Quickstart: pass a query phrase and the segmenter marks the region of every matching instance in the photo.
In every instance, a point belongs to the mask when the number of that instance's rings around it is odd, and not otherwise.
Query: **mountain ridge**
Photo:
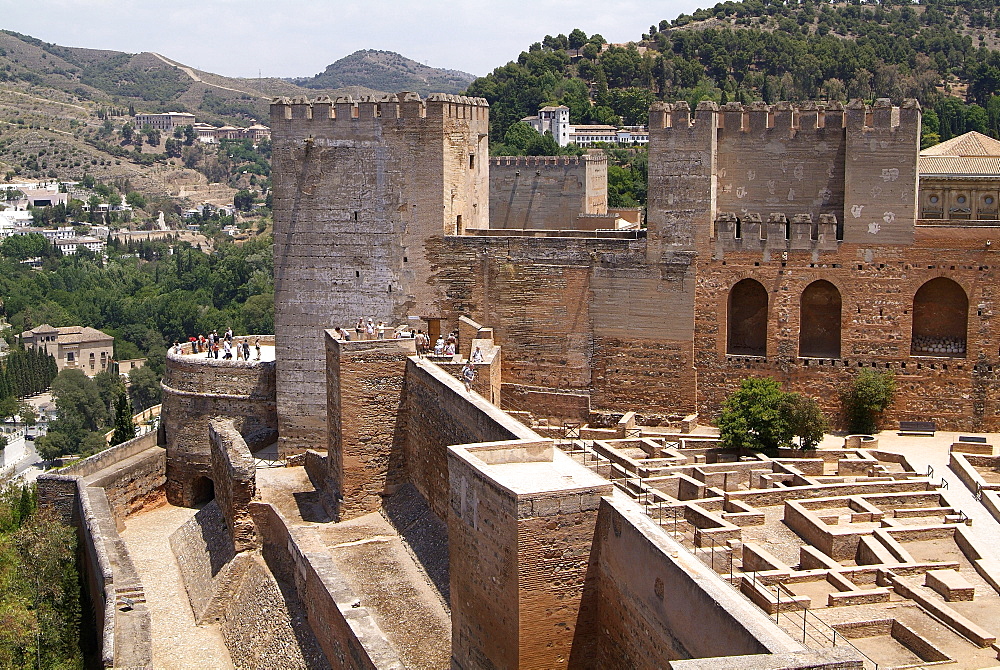
[[[367,86],[386,92],[413,91],[423,96],[436,92],[459,94],[464,91],[477,77],[467,72],[430,67],[392,51],[367,49],[359,50],[328,65],[324,71],[312,77],[285,79],[291,83],[307,88],[342,88],[348,86]]]

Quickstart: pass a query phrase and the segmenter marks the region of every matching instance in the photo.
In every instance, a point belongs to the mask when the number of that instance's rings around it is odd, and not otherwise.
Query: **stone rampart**
[[[162,416],[167,454],[167,496],[172,504],[193,505],[206,499],[208,493],[200,493],[198,484],[201,478],[211,479],[211,464],[207,422],[214,417],[232,418],[251,449],[260,449],[276,440],[277,421],[275,405],[275,362],[210,359],[201,355],[169,352],[166,361],[166,372],[161,384],[163,391]],[[261,335],[262,344],[269,338]]]
[[[361,604],[356,594],[352,591],[328,554],[309,550],[309,538],[302,538],[303,530],[291,527],[277,510],[269,504],[254,501],[249,507],[263,539],[263,555],[275,576],[293,585],[298,600],[304,605],[306,620],[332,667],[365,670],[400,670],[404,667],[396,652],[366,607]]]
[[[44,473],[38,477],[38,497],[40,507],[54,510],[63,521],[77,528],[80,547],[82,577],[91,602],[99,638],[101,661],[105,667],[147,667],[153,657],[149,615],[141,581],[119,532],[127,515],[136,511],[162,494],[166,453],[155,444],[155,433],[150,433],[106,450],[54,473]]]
[[[256,491],[255,466],[251,452],[232,419],[214,419],[209,422],[209,439],[211,451],[212,477],[216,502],[225,518],[236,552],[250,550],[256,546],[256,536],[248,507],[250,501],[254,499]]]

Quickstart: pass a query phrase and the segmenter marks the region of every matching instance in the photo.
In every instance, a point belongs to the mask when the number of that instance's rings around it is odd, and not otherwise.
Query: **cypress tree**
[[[136,433],[136,428],[133,421],[132,410],[131,404],[126,393],[120,391],[115,402],[115,428],[110,442],[111,446],[116,445],[134,438]]]

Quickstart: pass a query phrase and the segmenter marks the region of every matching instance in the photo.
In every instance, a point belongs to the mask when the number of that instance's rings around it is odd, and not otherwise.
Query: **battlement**
[[[272,100],[270,113],[272,124],[292,120],[333,121],[372,119],[401,119],[444,118],[488,121],[488,103],[485,99],[441,93],[430,94],[425,100],[414,92],[401,92],[397,94],[373,96],[364,96],[357,100],[350,96],[339,96],[333,99],[327,96],[321,96],[312,101],[302,95],[294,98],[278,97]]]
[[[591,154],[580,156],[499,156],[490,158],[491,166],[500,167],[536,167],[559,166],[606,163],[608,158],[603,154]]]
[[[818,222],[809,214],[796,214],[789,219],[784,212],[771,212],[765,222],[760,214],[750,213],[741,217],[731,212],[720,212],[715,219],[715,236],[717,252],[732,251],[761,251],[765,250],[798,252],[835,251],[839,242],[837,217],[832,214],[820,214]]]
[[[916,100],[906,99],[901,107],[894,107],[888,99],[878,99],[872,107],[859,100],[853,100],[846,106],[838,102],[825,103],[807,102],[796,105],[786,102],[779,102],[771,105],[761,102],[754,102],[746,105],[736,102],[727,103],[721,109],[714,102],[706,101],[699,103],[692,118],[690,107],[685,100],[674,103],[654,102],[649,109],[649,129],[689,128],[703,120],[707,122],[717,115],[720,128],[730,132],[795,131],[814,131],[822,129],[919,129],[920,106]]]

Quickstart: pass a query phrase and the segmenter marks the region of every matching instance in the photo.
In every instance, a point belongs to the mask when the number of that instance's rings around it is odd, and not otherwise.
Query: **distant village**
[[[90,213],[92,192],[77,182],[51,180],[6,184],[3,194],[7,197],[0,199],[0,241],[14,235],[41,234],[65,255],[75,254],[82,247],[96,254],[103,254],[112,228],[107,225],[88,225],[84,228],[74,225],[41,228],[33,225],[32,209],[59,205],[68,206],[71,200],[80,200],[82,211]],[[179,127],[192,126],[198,141],[207,144],[215,144],[222,140],[251,140],[254,144],[270,138],[270,128],[256,123],[244,129],[226,125],[219,127],[197,122],[193,114],[182,112],[169,112],[153,114],[135,114],[136,127],[148,127],[164,132],[172,132]],[[236,214],[235,206],[202,203],[181,213],[187,230],[196,231],[201,227],[198,221],[214,215],[230,217]],[[93,205],[102,214],[120,213],[130,217],[133,207],[124,200],[116,204],[100,203]],[[223,227],[223,232],[233,236],[241,232],[235,225]],[[168,229],[161,216],[159,227],[162,231]]]

